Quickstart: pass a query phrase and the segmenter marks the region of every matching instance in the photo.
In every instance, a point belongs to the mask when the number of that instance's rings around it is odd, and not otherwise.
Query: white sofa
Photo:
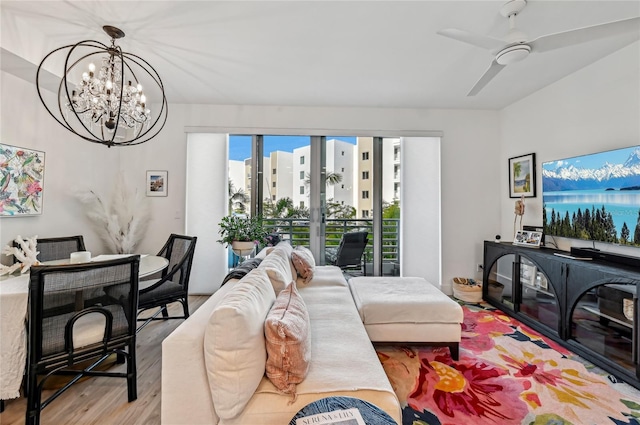
[[[204,349],[205,332],[212,312],[224,297],[238,281],[233,279],[223,286],[169,336],[164,341],[162,347],[162,387],[161,418],[162,424],[210,424],[233,425],[262,424],[285,425],[303,407],[309,403],[328,396],[350,396],[368,401],[386,411],[399,425],[402,421],[400,405],[380,363],[357,310],[349,288],[339,268],[332,266],[315,267],[313,280],[306,284],[298,279],[298,289],[308,308],[311,326],[311,364],[306,379],[297,386],[297,397],[294,403],[290,395],[280,394],[265,375],[240,415],[230,419],[219,419],[214,405],[208,380]]]

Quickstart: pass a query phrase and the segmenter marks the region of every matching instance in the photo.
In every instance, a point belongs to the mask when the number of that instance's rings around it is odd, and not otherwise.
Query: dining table
[[[6,400],[20,397],[20,389],[26,365],[27,338],[26,325],[30,273],[25,273],[0,276],[0,400]],[[139,277],[142,278],[163,270],[168,266],[169,262],[165,257],[151,255],[141,255],[139,266]],[[90,262],[103,261],[126,257],[132,254],[110,254],[108,255],[101,255],[91,258]],[[70,264],[70,259],[63,259],[44,262],[40,265],[61,265]]]

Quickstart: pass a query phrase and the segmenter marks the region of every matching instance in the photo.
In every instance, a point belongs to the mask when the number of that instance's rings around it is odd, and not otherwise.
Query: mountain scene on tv
[[[543,225],[545,234],[625,245],[640,246],[640,146],[633,147],[543,163],[542,168],[543,202]]]

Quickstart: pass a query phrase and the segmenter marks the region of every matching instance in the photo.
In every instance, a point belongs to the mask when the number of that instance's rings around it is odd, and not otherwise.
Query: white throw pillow
[[[309,283],[313,277],[313,273],[315,266],[315,261],[311,252],[309,249],[303,246],[297,246],[293,251],[291,255],[291,260],[297,272],[297,275],[303,278],[305,283]]]
[[[292,249],[289,244],[285,242],[289,249],[282,245],[282,241],[263,259],[258,268],[266,271],[272,283],[276,295],[294,280],[293,275],[297,277],[297,273],[291,262],[291,258],[290,258]]]
[[[254,269],[234,285],[233,289],[227,293],[212,313],[205,331],[204,342],[205,362],[214,408],[220,418],[230,419],[241,413],[257,388],[265,373],[266,353],[264,330],[264,321],[276,297],[270,280],[265,270]]]

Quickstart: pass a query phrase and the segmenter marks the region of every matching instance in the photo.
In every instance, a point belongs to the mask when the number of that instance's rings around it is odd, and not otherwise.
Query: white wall
[[[51,186],[45,188],[45,214],[37,218],[2,219],[2,241],[6,243],[17,234],[47,236],[82,233],[87,239],[88,248],[95,251],[99,241],[68,192],[68,188],[75,182],[87,183],[99,190],[108,190],[119,167],[125,172],[131,183],[143,188],[146,170],[168,170],[168,196],[152,198],[152,218],[146,238],[141,243],[139,252],[157,252],[171,233],[185,233],[186,132],[250,133],[299,134],[348,134],[385,137],[430,135],[433,131],[442,132],[441,159],[442,193],[442,281],[447,292],[453,276],[472,276],[475,272],[475,264],[482,260],[482,241],[493,237],[500,225],[500,217],[493,205],[499,205],[501,197],[494,189],[502,175],[500,170],[505,167],[500,153],[498,111],[350,108],[199,105],[170,104],[167,124],[158,137],[140,146],[109,149],[81,141],[54,122],[39,105],[34,86],[2,72],[2,142],[44,150],[48,153],[45,185],[51,181]],[[418,233],[423,225],[420,221],[406,221],[405,230]],[[216,158],[222,167],[226,158]]]
[[[502,216],[500,232],[505,240],[510,240],[513,236],[514,199],[508,197],[508,181],[507,168],[508,158],[536,152],[536,173],[537,197],[525,199],[525,213],[522,224],[542,225],[541,166],[542,162],[640,144],[640,44],[636,42],[506,108],[500,113],[501,129],[501,149],[499,185],[500,209]],[[638,248],[623,248],[608,244],[597,244],[598,249],[623,252],[640,257]],[[569,250],[571,245],[592,245],[589,243],[556,237],[560,249]]]
[[[84,236],[86,248],[96,254],[105,253],[105,246],[92,228],[89,220],[85,217],[80,204],[73,195],[74,190],[81,188],[90,188],[101,196],[108,198],[119,169],[119,159],[120,153],[116,147],[110,149],[100,145],[86,142],[68,132],[49,115],[40,103],[35,86],[6,72],[0,72],[0,90],[2,94],[0,106],[0,143],[12,145],[45,152],[45,163],[43,193],[43,213],[37,216],[0,218],[0,247],[9,243],[18,235],[25,237],[36,235],[42,238],[75,235],[80,234]],[[127,170],[125,176],[129,182],[132,176],[131,170]],[[2,254],[1,261],[5,263],[10,260]],[[143,178],[140,187],[145,187]]]

